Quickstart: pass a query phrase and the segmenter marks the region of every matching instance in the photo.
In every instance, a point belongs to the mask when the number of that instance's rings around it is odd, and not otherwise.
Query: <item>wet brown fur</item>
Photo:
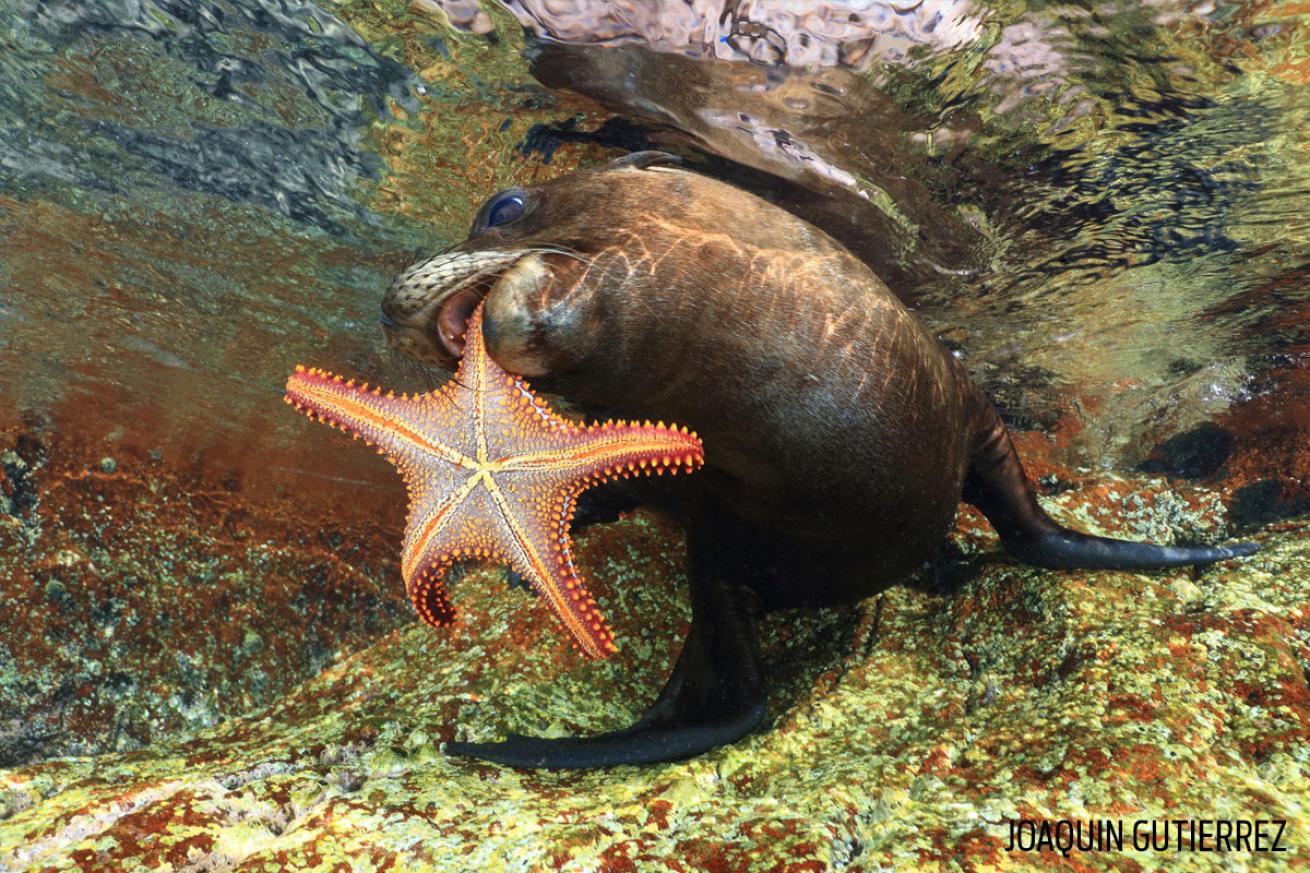
[[[562,247],[577,255],[542,255],[550,273],[524,290],[496,287],[489,298],[486,336],[491,355],[509,369],[550,374],[538,384],[613,415],[675,421],[695,428],[704,439],[708,469],[701,479],[702,522],[751,543],[746,549],[762,599],[772,607],[854,601],[905,577],[929,558],[953,519],[974,451],[995,417],[958,364],[866,266],[824,233],[757,197],[712,179],[669,167],[622,167],[580,172],[530,190],[528,212],[512,225],[484,230],[457,248],[466,250]],[[411,286],[393,288],[383,309],[403,310],[401,297],[426,293]]]

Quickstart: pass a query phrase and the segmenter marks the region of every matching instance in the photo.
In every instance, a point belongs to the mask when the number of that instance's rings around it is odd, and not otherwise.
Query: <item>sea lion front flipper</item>
[[[575,535],[581,531],[594,525],[610,523],[633,511],[643,503],[639,489],[618,487],[629,483],[622,480],[618,483],[607,483],[605,487],[590,489],[579,495],[576,500],[571,530]]]
[[[978,402],[984,406],[964,486],[963,499],[981,510],[1000,536],[1007,551],[1025,563],[1056,569],[1149,569],[1209,563],[1250,555],[1259,550],[1258,543],[1246,542],[1224,547],[1161,546],[1088,535],[1060,526],[1040,507],[1005,427],[992,406],[979,393]]]
[[[711,572],[693,572],[691,588],[692,626],[666,687],[651,708],[630,728],[590,737],[542,738],[511,734],[501,743],[446,743],[443,750],[449,755],[474,757],[520,768],[581,769],[671,761],[692,757],[720,745],[730,744],[751,731],[764,717],[766,692],[761,669],[756,630],[758,607],[754,593],[728,576]],[[711,570],[698,566],[693,571]]]

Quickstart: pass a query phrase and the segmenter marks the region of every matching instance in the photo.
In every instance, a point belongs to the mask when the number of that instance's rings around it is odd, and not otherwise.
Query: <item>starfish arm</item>
[[[525,503],[516,495],[506,495],[489,474],[478,473],[468,478],[464,485],[440,499],[422,498],[412,505],[402,553],[402,572],[410,598],[423,620],[434,627],[451,623],[455,615],[443,581],[451,564],[463,560],[485,560],[506,564],[526,578],[552,608],[576,644],[588,657],[603,658],[617,650],[611,633],[575,569],[567,530],[576,496],[571,489],[558,490]]]
[[[479,330],[470,329],[471,344],[460,372],[466,382],[477,379],[478,454],[499,469],[530,471],[566,470],[570,473],[620,475],[630,464],[633,471],[641,465],[668,468],[682,466],[689,471],[703,462],[703,448],[698,435],[681,426],[612,420],[584,425],[559,416],[545,400],[535,395],[527,381],[500,368],[484,353]],[[480,322],[480,310],[475,313],[474,323]]]
[[[488,489],[489,476],[482,470],[452,483],[450,476],[434,477],[415,489],[408,516],[402,552],[401,567],[407,593],[423,620],[434,627],[452,623],[455,612],[448,597],[444,581],[449,567],[458,561],[480,560],[514,565],[513,534]]]
[[[507,489],[491,478],[488,494],[499,512],[506,531],[504,557],[513,569],[523,575],[548,603],[581,651],[590,658],[602,659],[617,651],[612,633],[579,575],[573,560],[569,528],[576,502],[577,488],[549,489],[538,487],[535,498],[523,502],[521,494],[506,493]],[[533,510],[525,513],[521,507]]]
[[[549,456],[550,463],[515,464],[519,455],[488,474],[489,491],[504,520],[509,536],[511,566],[530,580],[548,602],[585,655],[600,659],[617,650],[611,633],[573,562],[570,532],[578,495],[588,488],[613,478],[696,469],[703,461],[699,440],[692,434],[638,426],[617,426],[609,424],[570,430],[579,456],[562,451]],[[592,428],[602,436],[584,436]]]
[[[566,423],[556,426],[560,432],[559,445],[532,452],[518,453],[500,460],[499,467],[507,471],[538,472],[545,474],[560,472],[570,477],[589,476],[608,478],[650,470],[661,475],[666,471],[676,473],[683,469],[691,471],[703,463],[703,449],[699,437],[685,428],[666,427],[663,422],[638,424],[621,421],[608,421],[583,427]]]
[[[440,627],[451,624],[455,621],[456,610],[449,598],[444,579],[446,571],[456,558],[452,557],[448,562],[436,564],[427,569],[411,583],[405,586],[411,601],[422,620],[431,627]]]
[[[460,480],[442,479],[432,476],[416,483],[409,506],[401,560],[402,575],[408,586],[427,569],[436,564],[449,563],[454,550],[467,547],[471,550],[482,546],[482,537],[469,536],[467,519],[472,517],[478,525],[486,525],[486,511],[479,512],[473,493],[481,485],[483,477],[478,473]]]
[[[441,430],[433,425],[450,414],[445,390],[412,398],[346,380],[322,370],[299,367],[287,380],[285,398],[288,403],[311,417],[363,439],[389,458],[407,477],[423,456],[431,456],[458,466],[471,466],[472,462],[461,452],[441,440]]]

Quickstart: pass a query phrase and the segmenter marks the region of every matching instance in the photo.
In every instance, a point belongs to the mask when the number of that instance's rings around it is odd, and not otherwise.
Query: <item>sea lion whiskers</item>
[[[556,254],[572,258],[583,263],[590,263],[592,258],[566,246],[555,244],[537,245],[527,247],[522,250],[525,254],[535,253],[544,254]]]
[[[531,254],[555,254],[587,263],[588,257],[566,246],[547,244],[531,244],[511,249],[499,249],[459,251],[453,246],[412,264],[393,280],[389,295],[417,284],[427,290],[437,291],[439,298],[425,302],[437,302],[477,281],[495,273],[509,264]]]
[[[435,389],[438,383],[437,377],[433,372],[434,368],[409,358],[396,349],[390,349],[392,358],[400,358],[404,362],[406,371],[423,385],[426,391],[431,391]]]
[[[464,244],[450,247],[430,257],[414,262],[395,277],[383,298],[381,320],[390,346],[412,357],[450,370],[462,353],[462,340],[466,320],[473,307],[505,276],[531,259],[552,256],[590,266],[592,257],[568,245],[549,242],[524,241],[517,245],[506,245],[489,248],[472,248]]]

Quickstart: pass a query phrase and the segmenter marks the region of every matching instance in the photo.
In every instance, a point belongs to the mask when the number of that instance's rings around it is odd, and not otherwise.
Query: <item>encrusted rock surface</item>
[[[1011,818],[1280,818],[1292,821],[1289,855],[1231,856],[1236,869],[1305,863],[1310,741],[1310,521],[1287,522],[1258,534],[1265,549],[1253,558],[1194,573],[1040,572],[991,556],[992,537],[972,513],[961,514],[954,560],[939,567],[932,592],[899,586],[854,608],[772,616],[765,624],[766,657],[774,691],[766,726],[739,743],[684,763],[587,773],[527,773],[441,756],[438,744],[455,736],[487,740],[508,731],[554,734],[621,726],[651,700],[671,665],[686,624],[680,534],[666,519],[643,512],[580,537],[580,558],[623,650],[607,663],[587,663],[569,649],[545,607],[489,571],[470,572],[453,590],[462,621],[446,636],[412,625],[335,664],[270,708],[174,742],[124,754],[58,760],[0,773],[0,868],[138,870],[288,869],[625,870],[1136,869],[1210,869],[1217,856],[1197,853],[1023,854],[1005,851]],[[1222,508],[1212,493],[1168,491],[1159,480],[1078,482],[1048,502],[1062,518],[1105,532],[1167,539],[1222,535]]]
[[[0,429],[0,767],[11,767],[55,756],[132,750],[269,704],[326,667],[338,652],[356,651],[386,632],[412,621],[413,610],[399,585],[395,533],[400,522],[399,505],[366,514],[332,511],[340,503],[328,493],[256,503],[233,478],[218,480],[178,470],[155,455],[120,450],[112,457],[77,449],[66,439],[43,440],[28,432],[9,434]],[[381,484],[378,495],[400,505],[404,495]]]

